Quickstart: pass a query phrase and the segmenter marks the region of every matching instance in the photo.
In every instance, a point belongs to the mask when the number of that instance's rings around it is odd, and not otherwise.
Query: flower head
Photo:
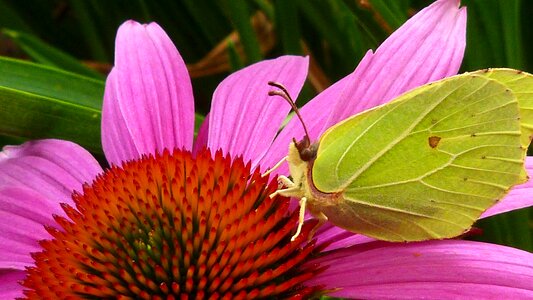
[[[245,165],[241,158],[224,157],[219,150],[212,159],[208,150],[200,151],[194,158],[189,151],[176,150],[171,154],[167,149],[162,153],[127,162],[120,167],[115,166],[96,178],[92,184],[84,186],[83,192],[73,194],[74,207],[63,203],[64,216],[55,216],[58,227],[48,227],[47,231],[53,238],[39,242],[44,251],[34,253],[35,267],[29,267],[23,283],[28,298],[48,297],[53,298],[85,297],[92,298],[138,297],[149,299],[184,294],[194,298],[213,298],[232,299],[271,296],[282,297],[311,295],[320,291],[319,286],[306,286],[302,284],[321,269],[300,267],[314,254],[314,244],[301,245],[312,225],[308,226],[297,243],[287,243],[297,217],[295,213],[287,214],[289,199],[272,198],[268,196],[278,188],[275,182],[269,183],[257,170],[251,173],[249,164]]]
[[[300,238],[291,243],[290,238],[296,226],[297,213],[285,197],[267,197],[276,187],[260,176],[259,170],[271,167],[285,155],[290,139],[302,137],[302,128],[293,120],[277,135],[279,127],[289,108],[284,102],[268,100],[268,81],[282,82],[295,98],[303,84],[307,67],[307,58],[286,56],[252,65],[227,77],[214,92],[211,111],[193,144],[193,100],[191,84],[183,60],[163,30],[156,24],[141,25],[130,21],[122,25],[117,35],[115,66],[107,79],[102,121],[102,141],[107,160],[114,166],[104,172],[92,156],[79,146],[66,141],[42,140],[4,148],[0,156],[0,225],[4,234],[0,238],[0,295],[4,298],[23,297],[138,297],[195,296],[230,297],[249,296],[304,297],[326,293],[341,297],[370,298],[428,297],[441,298],[458,296],[521,297],[532,295],[533,264],[530,253],[507,247],[464,241],[435,241],[406,244],[383,243],[347,232],[328,224],[320,228],[310,243],[305,237],[314,224],[308,221]],[[355,113],[385,102],[413,87],[457,73],[464,50],[466,10],[458,8],[457,0],[440,0],[420,12],[397,31],[373,53],[369,51],[355,71],[313,99],[301,110],[314,139],[330,126]],[[520,196],[530,191],[531,182],[512,190],[501,208],[495,207],[491,213],[531,205],[531,200]],[[206,145],[214,152],[203,150]],[[528,171],[533,166],[528,159]]]

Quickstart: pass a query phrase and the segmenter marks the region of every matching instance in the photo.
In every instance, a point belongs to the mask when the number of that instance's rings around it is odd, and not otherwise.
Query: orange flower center
[[[268,196],[277,189],[276,180],[269,182],[257,170],[250,174],[250,167],[239,158],[234,160],[217,152],[213,159],[207,149],[194,157],[190,152],[177,150],[172,153],[166,151],[161,155],[150,156],[124,163],[121,167],[113,167],[95,179],[91,185],[85,185],[83,194],[74,193],[75,208],[65,204],[63,208],[67,217],[54,217],[60,229],[46,227],[54,239],[41,241],[42,251],[34,254],[35,266],[28,269],[28,275],[23,284],[27,298],[72,299],[76,298],[165,299],[224,298],[228,299],[270,297],[280,298],[313,296],[321,293],[321,287],[305,285],[305,281],[320,272],[320,268],[304,269],[300,266],[317,251],[312,243],[307,243],[307,237],[314,224],[308,224],[295,242],[290,241],[298,216],[296,211],[288,211],[289,198]]]

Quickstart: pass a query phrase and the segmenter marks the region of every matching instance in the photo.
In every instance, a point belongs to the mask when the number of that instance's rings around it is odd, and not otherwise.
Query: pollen
[[[194,156],[188,151],[176,150],[146,157],[112,167],[83,188],[83,193],[73,193],[74,207],[62,204],[66,216],[55,216],[56,225],[45,228],[53,238],[40,241],[41,251],[33,254],[34,266],[28,268],[26,279],[22,282],[25,296],[30,299],[99,299],[106,298],[129,299],[234,299],[257,298],[308,298],[322,294],[321,286],[306,286],[306,281],[323,270],[320,266],[305,269],[301,266],[319,252],[314,243],[306,241],[314,224],[309,222],[295,241],[290,242],[298,219],[298,212],[289,210],[289,199],[281,196],[269,197],[277,188],[276,179],[270,181],[239,158],[233,159],[218,152],[212,156],[207,149]]]

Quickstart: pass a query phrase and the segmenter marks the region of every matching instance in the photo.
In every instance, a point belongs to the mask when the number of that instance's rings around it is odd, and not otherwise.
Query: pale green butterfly
[[[338,227],[385,241],[416,241],[456,237],[467,231],[483,212],[498,201],[514,186],[528,180],[523,164],[533,131],[533,76],[524,72],[508,69],[488,69],[447,78],[412,90],[383,105],[355,115],[331,127],[322,135],[317,143],[311,144],[308,133],[299,143],[295,140],[290,144],[287,159],[292,180],[283,176],[277,177],[286,188],[277,190],[274,194],[300,198],[300,221],[294,240],[300,233],[306,206],[321,225],[326,219]],[[281,84],[269,83],[284,91],[272,91],[270,95],[279,95],[295,105]]]

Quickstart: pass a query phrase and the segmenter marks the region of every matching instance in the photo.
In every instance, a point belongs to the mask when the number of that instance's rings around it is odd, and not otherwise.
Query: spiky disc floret
[[[305,281],[319,272],[319,268],[305,270],[299,267],[314,253],[314,244],[305,242],[313,224],[308,224],[297,240],[289,242],[298,217],[295,212],[288,213],[289,199],[282,197],[269,198],[270,194],[276,190],[276,180],[270,183],[256,171],[250,174],[250,165],[245,165],[240,157],[234,160],[217,152],[213,159],[208,151],[202,151],[194,158],[190,152],[177,150],[172,153],[165,151],[162,155],[148,156],[113,167],[95,179],[91,185],[85,185],[82,193],[74,193],[73,197],[76,207],[62,205],[67,217],[55,217],[58,226],[46,228],[54,239],[41,241],[42,251],[34,254],[35,266],[28,269],[28,275],[23,284],[27,298],[73,299],[82,297],[93,299],[110,298],[133,299],[213,298],[304,297],[320,293],[320,287],[306,286]]]

